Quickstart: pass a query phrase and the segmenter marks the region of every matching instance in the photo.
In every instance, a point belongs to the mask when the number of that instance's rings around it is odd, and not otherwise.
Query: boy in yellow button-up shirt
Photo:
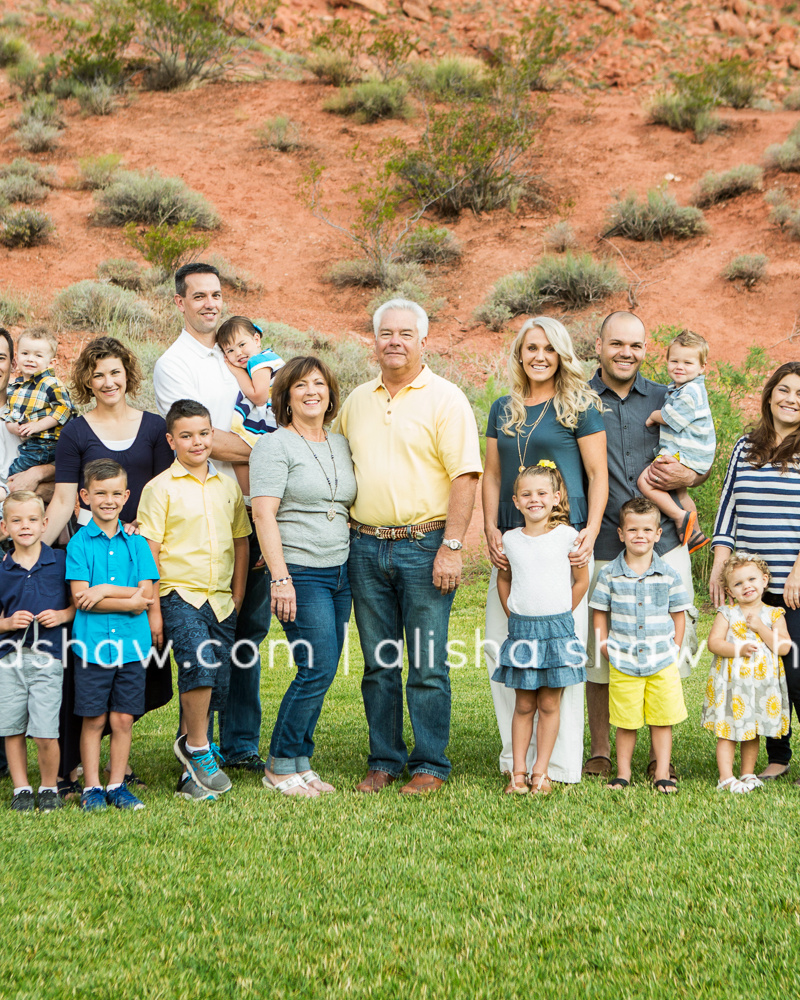
[[[171,407],[166,418],[168,444],[177,452],[174,464],[144,487],[138,512],[141,532],[148,540],[160,571],[160,612],[150,612],[154,638],[170,641],[178,667],[178,683],[181,705],[181,734],[174,744],[175,753],[186,769],[176,792],[189,799],[213,798],[232,787],[229,778],[219,769],[209,743],[209,718],[226,705],[237,614],[243,599],[247,574],[250,526],[241,491],[233,478],[220,475],[209,460],[214,433],[208,409],[194,400],[178,400]]]

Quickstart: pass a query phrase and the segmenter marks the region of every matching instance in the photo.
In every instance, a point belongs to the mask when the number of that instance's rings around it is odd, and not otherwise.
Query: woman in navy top
[[[72,518],[79,489],[83,487],[83,468],[93,459],[110,458],[122,465],[127,473],[130,496],[122,511],[121,520],[125,525],[134,522],[142,490],[145,484],[172,464],[174,456],[166,441],[166,425],[163,417],[134,408],[128,403],[127,396],[135,397],[143,378],[137,358],[130,349],[112,337],[100,337],[90,342],[75,361],[72,370],[72,399],[82,407],[94,401],[94,407],[65,425],[57,444],[55,462],[55,491],[46,513],[49,521],[43,540],[51,546]],[[80,721],[71,715],[74,696],[71,672],[65,678],[61,731],[62,770],[70,773],[70,782],[62,782],[70,793],[76,790],[74,769],[79,761]],[[145,710],[149,711],[168,703],[172,696],[171,671],[151,668],[147,672]],[[82,526],[92,520],[88,509],[82,505],[77,519]]]
[[[136,356],[124,345],[114,338],[100,337],[89,343],[72,366],[72,397],[80,406],[95,402],[95,406],[83,415],[69,422],[63,429],[56,449],[55,492],[47,510],[49,522],[44,538],[47,544],[52,544],[67,524],[73,513],[79,489],[83,487],[83,468],[91,460],[105,458],[119,462],[127,472],[130,496],[122,511],[121,520],[125,525],[134,522],[142,489],[145,484],[172,464],[173,454],[166,441],[166,424],[161,416],[134,408],[128,403],[126,395],[135,396],[141,383],[142,373]],[[91,518],[88,509],[82,505],[77,521],[85,525]]]
[[[493,569],[487,598],[485,658],[491,679],[496,666],[496,653],[507,634],[507,620],[496,591],[497,570],[509,566],[502,547],[502,533],[525,523],[512,502],[513,485],[520,469],[536,465],[542,459],[556,463],[567,487],[571,524],[579,533],[579,547],[574,552],[581,566],[589,563],[608,497],[608,476],[605,430],[599,396],[589,387],[567,331],[558,320],[538,316],[524,323],[512,345],[508,363],[512,393],[495,401],[491,409],[486,434],[486,457],[482,488],[485,533]],[[549,768],[550,777],[562,782],[580,782],[582,761],[584,684],[566,687],[561,704],[561,725]],[[490,682],[502,745],[500,771],[512,771],[511,720],[514,709],[514,693],[501,684]],[[585,644],[588,632],[588,609],[584,600],[575,611],[576,633]],[[528,755],[531,768],[535,735]]]
[[[762,392],[760,419],[751,432],[738,440],[733,449],[724,483],[712,541],[714,560],[708,588],[715,606],[722,606],[727,600],[721,577],[722,566],[734,548],[758,555],[766,561],[772,577],[763,598],[765,603],[784,609],[793,649],[785,659],[786,677],[790,701],[800,719],[800,671],[798,663],[798,647],[800,643],[800,468],[800,362],[789,362],[779,367],[768,379]],[[766,739],[769,764],[759,777],[770,779],[779,777],[789,772],[791,728],[784,737]]]

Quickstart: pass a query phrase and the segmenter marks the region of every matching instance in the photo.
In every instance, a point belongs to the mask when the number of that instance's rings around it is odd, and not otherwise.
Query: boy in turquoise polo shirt
[[[153,604],[153,582],[160,578],[147,541],[139,535],[127,535],[120,526],[119,515],[129,495],[125,470],[113,460],[99,459],[86,464],[81,497],[91,510],[92,520],[71,539],[67,547],[66,578],[70,583],[76,608],[72,645],[76,654],[75,685],[75,714],[82,717],[81,755],[86,783],[80,804],[85,811],[103,810],[109,804],[121,809],[142,809],[145,805],[127,789],[124,778],[130,750],[134,717],[145,713],[145,666],[153,642],[147,612]],[[107,718],[111,728],[110,779],[105,791],[99,777],[100,746]]]

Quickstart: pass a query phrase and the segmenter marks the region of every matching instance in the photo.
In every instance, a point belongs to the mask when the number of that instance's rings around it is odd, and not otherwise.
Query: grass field
[[[472,665],[453,671],[452,779],[435,797],[406,799],[393,788],[377,796],[359,796],[351,790],[365,771],[367,734],[359,690],[360,659],[353,633],[348,674],[339,671],[317,729],[316,767],[339,788],[338,794],[300,802],[264,792],[257,775],[234,775],[234,789],[218,803],[193,805],[172,797],[178,770],[171,748],[176,703],[146,717],[135,728],[133,766],[149,783],[145,812],[84,815],[74,806],[52,816],[17,816],[9,812],[10,781],[0,785],[1,935],[0,995],[4,998],[387,998],[714,998],[786,998],[800,993],[800,876],[797,863],[800,828],[800,789],[784,780],[748,796],[716,795],[713,738],[698,727],[707,656],[685,687],[691,719],[676,729],[674,759],[681,778],[679,796],[658,795],[643,779],[647,747],[639,746],[635,763],[636,786],[614,796],[596,782],[556,787],[549,798],[504,796],[497,768],[497,736],[485,668]],[[475,628],[482,624],[484,587],[478,582],[458,591],[450,635],[473,645]],[[263,672],[264,741],[291,673],[285,664]]]

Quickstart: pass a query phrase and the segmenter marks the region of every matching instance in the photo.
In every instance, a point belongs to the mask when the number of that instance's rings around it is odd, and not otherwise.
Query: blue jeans
[[[19,449],[18,454],[9,467],[9,476],[37,466],[53,463],[55,459],[56,442],[52,440],[43,440],[37,437],[19,439]]]
[[[443,531],[432,532],[417,539],[386,541],[352,530],[349,566],[355,613],[364,660],[362,693],[369,729],[369,768],[398,776],[407,764],[411,774],[423,773],[446,779],[452,766],[444,753],[449,742],[451,698],[446,646],[453,593],[443,595],[432,583],[433,562],[443,537]],[[415,744],[409,756],[403,736],[402,644],[404,632],[409,663],[406,696]]]
[[[766,737],[766,744],[768,763],[774,763],[788,766],[792,756],[790,741],[792,735],[791,716],[793,707],[798,720],[800,717],[800,666],[798,662],[798,649],[800,649],[800,609],[790,609],[780,596],[765,591],[763,598],[765,604],[782,608],[786,611],[785,619],[788,632],[794,647],[783,659],[790,704],[789,712],[790,726],[788,733],[778,738]]]
[[[297,602],[296,621],[282,623],[298,671],[282,700],[271,739],[268,766],[275,774],[291,774],[309,770],[314,747],[313,733],[321,711],[324,699],[337,671],[352,603],[347,564],[330,568],[315,568],[289,564],[288,569],[293,579]]]
[[[243,604],[238,616],[236,631],[237,654],[231,665],[229,693],[225,709],[220,718],[220,730],[222,734],[221,752],[228,763],[259,752],[261,721],[260,687],[261,663],[259,654],[252,666],[240,666],[236,663],[248,664],[254,657],[269,631],[271,615],[270,606],[270,578],[267,568],[253,569],[261,554],[256,534],[254,529],[250,537],[250,566]],[[252,643],[248,650],[247,642]]]

